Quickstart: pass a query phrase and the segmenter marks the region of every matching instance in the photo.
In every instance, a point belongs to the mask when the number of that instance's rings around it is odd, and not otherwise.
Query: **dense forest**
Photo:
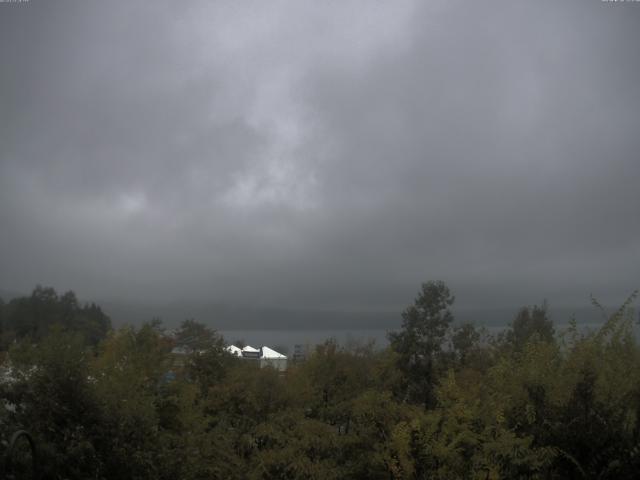
[[[330,339],[315,348],[305,361],[290,364],[285,374],[269,368],[258,368],[225,352],[225,340],[210,327],[188,320],[170,335],[159,320],[112,330],[108,316],[97,305],[80,305],[73,292],[58,295],[53,289],[37,287],[31,296],[0,303],[2,362],[0,430],[4,446],[12,432],[23,428],[34,436],[43,479],[478,479],[635,478],[640,470],[640,350],[635,337],[631,297],[595,331],[582,331],[574,320],[567,330],[556,332],[545,305],[521,308],[505,332],[492,336],[472,324],[458,324],[450,311],[455,298],[443,282],[423,283],[415,302],[402,313],[403,324],[389,335],[389,346],[383,349],[371,344],[340,345]],[[171,351],[177,342],[190,342],[194,352],[178,363]]]

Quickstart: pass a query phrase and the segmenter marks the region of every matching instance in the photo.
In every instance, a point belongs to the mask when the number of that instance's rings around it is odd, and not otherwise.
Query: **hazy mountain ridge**
[[[163,305],[123,303],[113,302],[98,302],[110,316],[115,325],[130,323],[138,324],[155,317],[161,318],[166,325],[173,326],[187,318],[193,318],[219,330],[232,329],[291,329],[302,330],[325,329],[397,329],[402,325],[401,309],[394,311],[388,310],[380,311],[370,310],[310,309],[278,307],[255,307],[238,305],[176,302]],[[487,327],[503,326],[509,324],[516,315],[520,307],[511,306],[490,308],[454,307],[453,312],[457,322],[468,322]],[[588,324],[603,322],[602,313],[591,306],[573,307],[555,307],[550,306],[550,316],[557,325],[567,324],[573,316],[579,324]]]
[[[306,330],[329,329],[337,330],[398,329],[402,323],[402,308],[381,310],[353,309],[321,309],[293,307],[266,307],[242,305],[221,302],[187,301],[187,300],[167,302],[85,299],[80,297],[80,303],[95,303],[101,306],[116,327],[126,324],[138,325],[154,318],[160,318],[167,327],[175,327],[184,319],[192,318],[219,330],[232,330],[285,329]],[[488,307],[476,307],[462,306],[457,308],[454,304],[453,311],[456,322],[470,322],[481,326],[494,327],[505,326],[512,321],[520,307],[516,306]],[[550,305],[550,316],[556,325],[566,325],[574,316],[578,324],[595,324],[603,322],[602,313],[591,305],[554,307]],[[6,302],[14,298],[30,295],[6,289],[0,289],[0,298]],[[605,307],[608,313],[613,313],[615,307]]]

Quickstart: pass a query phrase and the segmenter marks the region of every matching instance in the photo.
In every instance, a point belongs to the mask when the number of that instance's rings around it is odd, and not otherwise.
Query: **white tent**
[[[242,357],[242,349],[234,345],[230,345],[225,348],[225,350],[233,356]]]
[[[261,358],[276,359],[284,359],[288,358],[284,355],[266,346],[263,346],[261,350],[262,350],[262,353]]]
[[[260,350],[259,350],[248,345],[242,349],[242,356],[245,358],[253,358],[258,359],[260,356]]]
[[[261,368],[268,366],[280,371],[285,371],[287,368],[287,357],[284,355],[266,346],[261,347],[260,364]]]

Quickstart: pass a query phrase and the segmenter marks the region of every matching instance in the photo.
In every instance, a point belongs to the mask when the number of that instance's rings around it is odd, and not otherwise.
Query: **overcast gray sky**
[[[591,291],[605,301],[618,302],[640,284],[640,3],[604,3],[599,0],[411,1],[35,1],[0,5],[0,289],[28,292],[36,283],[74,290],[83,298],[212,300],[261,305],[345,308],[394,308],[412,300],[422,280],[445,279],[463,305],[532,304],[546,297],[553,304],[585,303]]]

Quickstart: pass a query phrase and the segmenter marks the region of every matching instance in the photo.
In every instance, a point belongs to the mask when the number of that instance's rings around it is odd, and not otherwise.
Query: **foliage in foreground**
[[[30,430],[36,437],[47,478],[140,479],[363,479],[634,478],[640,467],[640,349],[635,341],[630,299],[595,332],[581,332],[576,325],[556,335],[544,306],[520,310],[510,329],[495,339],[469,325],[454,326],[450,309],[454,298],[442,282],[425,283],[415,303],[404,312],[403,330],[390,335],[390,347],[379,351],[370,346],[341,347],[331,340],[319,346],[306,362],[291,366],[286,376],[267,368],[261,370],[225,354],[221,337],[200,324],[187,320],[174,338],[187,339],[206,353],[195,353],[179,364],[170,353],[173,343],[157,322],[112,331],[96,346],[66,325],[51,327],[45,336],[13,344],[5,362],[12,370],[0,387],[5,406],[0,412],[3,435],[21,427]]]

